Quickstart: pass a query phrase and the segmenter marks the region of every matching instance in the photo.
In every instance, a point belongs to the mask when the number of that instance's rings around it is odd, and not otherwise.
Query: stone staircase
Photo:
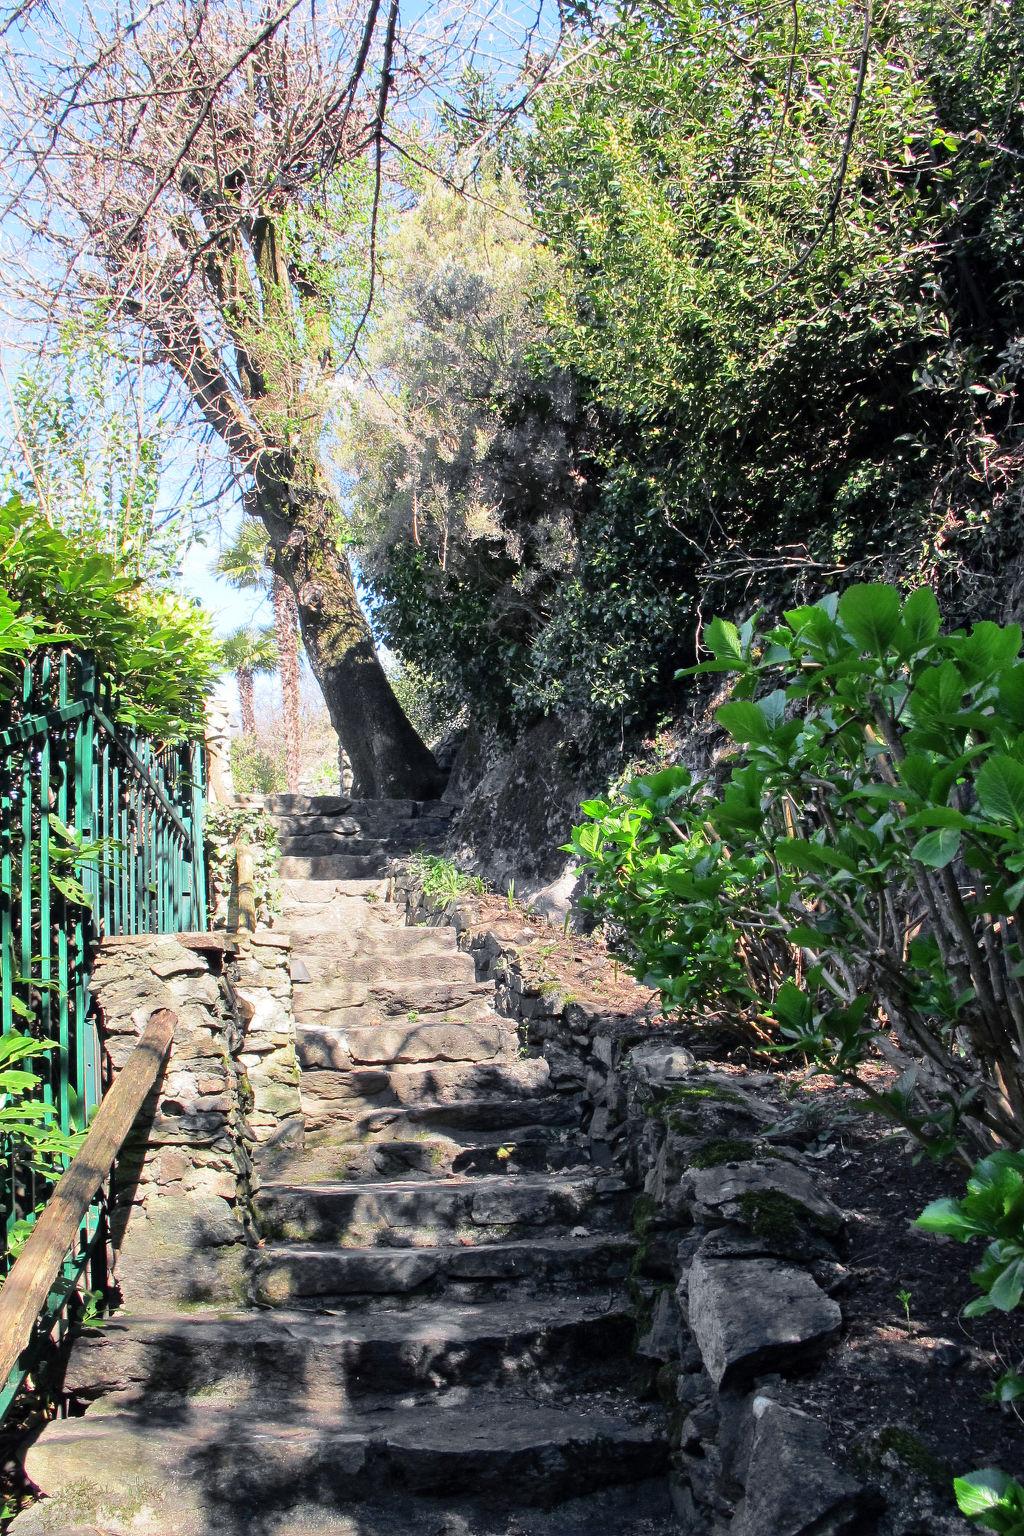
[[[665,1425],[641,1392],[626,1291],[632,1194],[617,1177],[586,1165],[571,1138],[576,1106],[551,1090],[546,1062],[526,1056],[449,928],[407,929],[387,895],[386,860],[440,837],[446,806],[278,796],[272,804],[282,838],[285,904],[280,926],[290,933],[306,1144],[266,1167],[255,1199],[263,1243],[254,1253],[248,1306],[119,1316],[73,1352],[68,1386],[92,1405],[84,1416],[50,1425],[28,1456],[28,1473],[56,1496],[18,1517],[17,1536],[408,1536],[567,1536],[604,1530],[653,1536],[675,1530],[667,1505]]]

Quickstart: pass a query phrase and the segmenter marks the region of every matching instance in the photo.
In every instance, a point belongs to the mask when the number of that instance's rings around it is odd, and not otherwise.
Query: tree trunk
[[[287,790],[293,794],[298,793],[300,786],[300,674],[298,654],[295,603],[290,589],[276,573],[272,579],[272,593],[278,666],[282,695]]]
[[[254,472],[254,504],[267,529],[271,545],[271,567],[294,593],[303,642],[313,671],[321,687],[334,728],[353,766],[352,795],[361,798],[435,798],[443,788],[444,778],[433,757],[403,713],[378,658],[369,626],[358,600],[348,560],[339,541],[341,513],[318,464],[285,464],[279,455],[270,467],[258,463]]]
[[[236,680],[239,694],[242,732],[245,736],[256,737],[256,724],[254,702],[254,675],[249,667],[238,667],[236,671]]]

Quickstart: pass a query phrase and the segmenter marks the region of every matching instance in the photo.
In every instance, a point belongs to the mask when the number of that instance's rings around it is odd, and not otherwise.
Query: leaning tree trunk
[[[280,576],[274,574],[272,582],[272,598],[278,666],[282,695],[287,787],[290,793],[299,793],[301,768],[300,759],[300,674],[298,652],[297,617],[292,592]]]
[[[352,795],[363,798],[431,798],[439,794],[445,781],[433,757],[403,713],[377,655],[369,624],[360,606],[347,557],[339,541],[341,513],[319,466],[290,466],[286,473],[278,458],[273,469],[256,465],[254,504],[270,535],[272,570],[286,582],[295,596],[302,638],[336,732],[352,764]]]
[[[254,701],[254,674],[249,667],[241,666],[236,669],[236,679],[239,695],[242,733],[253,738],[256,734],[256,725]]]

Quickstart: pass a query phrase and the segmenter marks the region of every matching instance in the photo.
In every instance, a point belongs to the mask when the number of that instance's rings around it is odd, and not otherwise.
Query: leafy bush
[[[230,741],[229,754],[233,784],[236,795],[265,795],[283,791],[287,788],[283,749],[273,752],[253,737],[235,737]]]
[[[970,1277],[982,1293],[963,1310],[966,1317],[978,1317],[994,1309],[1005,1311],[1015,1310],[1024,1295],[1024,1153],[999,1150],[975,1165],[962,1198],[934,1200],[916,1220],[919,1227],[964,1243],[981,1237],[989,1241],[981,1264]]]
[[[853,1084],[938,1156],[956,1149],[966,1159],[1024,1139],[1024,1096],[1019,1049],[1024,1012],[1024,961],[1017,915],[1024,899],[1024,679],[1020,627],[986,622],[943,636],[935,596],[922,587],[905,601],[886,584],[864,584],[797,610],[763,633],[716,619],[706,631],[714,659],[690,670],[733,675],[733,697],[716,716],[736,744],[722,787],[679,766],[631,782],[616,803],[590,801],[569,845],[591,878],[588,904],[619,930],[637,973],[661,991],[665,1008],[698,1018],[715,1008],[737,1012],[767,1049],[800,1053]],[[866,1057],[877,1052],[902,1070],[896,1087],[879,1093],[858,1072]]]
[[[45,637],[93,653],[100,672],[113,686],[119,722],[166,742],[202,729],[206,697],[214,683],[220,655],[202,612],[180,598],[142,583],[82,533],[80,541],[51,526],[39,512],[15,497],[0,506],[0,655],[18,656]]]

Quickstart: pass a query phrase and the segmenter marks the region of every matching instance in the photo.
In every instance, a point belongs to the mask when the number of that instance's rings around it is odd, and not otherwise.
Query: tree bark
[[[431,754],[402,711],[378,657],[369,625],[359,603],[348,559],[339,542],[339,510],[318,463],[283,462],[279,455],[268,468],[267,455],[254,467],[254,507],[265,524],[271,544],[271,567],[294,594],[303,642],[336,731],[353,767],[352,795],[359,798],[434,798],[443,790],[444,778]]]
[[[256,737],[256,724],[254,702],[254,675],[249,667],[238,667],[236,671],[236,679],[239,695],[242,733],[247,736]]]
[[[285,748],[286,776],[289,793],[295,794],[299,792],[301,771],[300,754],[300,674],[298,652],[297,618],[294,599],[290,589],[280,576],[275,574],[272,579],[272,596],[279,675],[281,687]]]

